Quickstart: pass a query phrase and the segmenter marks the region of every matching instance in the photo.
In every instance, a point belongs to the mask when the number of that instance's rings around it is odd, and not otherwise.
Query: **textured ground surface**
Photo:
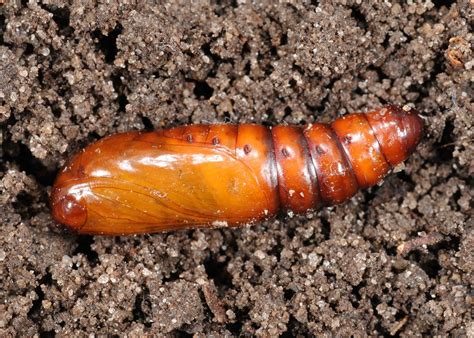
[[[153,7],[139,5],[67,6],[39,5],[3,6],[0,10],[0,121],[2,141],[0,172],[0,336],[20,332],[25,335],[61,333],[156,334],[251,334],[266,335],[351,334],[412,335],[429,334],[474,335],[474,324],[471,317],[474,259],[473,254],[474,236],[472,216],[474,163],[473,136],[473,1],[427,1],[402,5],[349,0],[338,6],[319,0],[307,5],[249,6],[238,1],[208,6],[173,5]],[[369,109],[390,102],[399,104],[412,103],[429,119],[425,140],[404,170],[389,177],[382,186],[360,194],[344,205],[311,214],[268,221],[248,228],[180,232],[123,238],[80,237],[62,232],[49,216],[48,195],[57,170],[73,152],[106,134],[135,129],[148,129],[194,122],[310,123],[316,120],[328,121],[345,112]]]

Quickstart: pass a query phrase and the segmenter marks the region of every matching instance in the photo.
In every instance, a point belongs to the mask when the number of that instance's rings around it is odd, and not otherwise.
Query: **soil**
[[[357,0],[340,2],[314,1],[309,4],[246,4],[242,1],[224,1],[209,5],[189,4],[148,5],[144,4],[62,5],[22,3],[0,6],[0,121],[2,141],[0,172],[0,336],[35,336],[103,334],[123,336],[161,335],[178,336],[257,335],[261,336],[354,335],[412,336],[427,335],[474,336],[473,306],[474,236],[472,212],[474,163],[473,92],[474,64],[472,47],[474,7],[472,1],[408,1],[404,4]],[[388,177],[382,185],[360,193],[343,205],[295,217],[286,216],[238,229],[190,230],[162,234],[125,237],[78,236],[64,231],[51,218],[47,199],[57,171],[70,155],[105,135],[128,130],[147,130],[190,123],[251,122],[269,125],[329,121],[347,112],[368,110],[388,103],[414,104],[428,121],[424,141],[402,170]]]

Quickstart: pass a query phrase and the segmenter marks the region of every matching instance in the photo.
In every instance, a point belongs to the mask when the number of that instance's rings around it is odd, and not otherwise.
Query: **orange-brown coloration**
[[[353,114],[341,119],[334,121],[331,125],[338,137],[350,162],[358,184],[359,188],[364,189],[374,185],[383,178],[390,168],[381,151],[380,146],[375,136],[373,131],[368,122],[365,114]]]
[[[342,202],[355,194],[357,190],[357,183],[350,164],[335,133],[330,126],[323,124],[315,124],[305,129],[305,134],[308,141],[310,153],[317,173],[317,177],[320,187],[321,198],[324,205],[334,205]]]
[[[315,124],[304,127],[292,126],[277,126],[272,129],[257,125],[193,125],[146,133],[132,132],[107,137],[91,145],[71,159],[59,175],[52,189],[51,202],[53,217],[59,222],[80,233],[117,235],[164,231],[184,228],[218,226],[235,226],[267,218],[282,210],[300,213],[306,210],[341,203],[354,195],[358,188],[366,188],[379,182],[391,168],[407,158],[414,150],[421,138],[423,123],[414,110],[405,111],[395,106],[389,106],[366,114],[350,114],[329,124]]]
[[[285,208],[297,213],[319,206],[320,200],[318,185],[316,178],[315,168],[312,164],[305,138],[300,127],[292,126],[276,126],[272,130],[278,174],[279,191],[278,192],[281,203]]]

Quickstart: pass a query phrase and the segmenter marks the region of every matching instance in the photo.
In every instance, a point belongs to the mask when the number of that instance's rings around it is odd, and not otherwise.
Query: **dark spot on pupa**
[[[252,149],[250,145],[248,144],[246,144],[243,149],[245,154],[246,154],[246,155],[250,153]]]
[[[351,144],[352,140],[351,136],[347,135],[343,137],[342,140],[343,143],[349,145]]]
[[[315,151],[316,149],[317,154],[322,155],[326,154],[326,151],[320,146],[316,146]]]
[[[290,153],[289,152],[286,148],[282,148],[281,151],[282,155],[286,158],[290,157]]]
[[[192,143],[193,141],[193,136],[190,134],[189,133],[186,137],[186,139],[188,143]]]
[[[85,169],[83,165],[79,165],[78,170],[77,168],[77,173],[80,178],[85,177]]]
[[[212,144],[214,145],[218,145],[220,142],[219,138],[216,136],[217,137],[213,137],[212,140]]]

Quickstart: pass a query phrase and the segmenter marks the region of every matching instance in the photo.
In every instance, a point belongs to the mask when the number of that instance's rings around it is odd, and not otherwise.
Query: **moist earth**
[[[161,5],[138,4],[35,4],[26,1],[0,6],[0,121],[2,141],[0,169],[0,336],[38,336],[102,334],[124,336],[225,336],[391,335],[406,336],[435,335],[474,336],[473,305],[474,236],[472,215],[474,162],[473,129],[473,2],[428,0],[401,4],[375,1],[313,1],[304,5],[230,1],[207,4],[173,2]],[[65,231],[51,219],[48,198],[55,175],[70,155],[103,136],[129,130],[149,130],[191,123],[248,122],[269,125],[327,122],[348,112],[369,110],[389,103],[414,105],[426,119],[426,134],[416,153],[381,185],[359,193],[346,204],[297,216],[288,214],[243,228],[194,230],[126,237],[79,236]]]

